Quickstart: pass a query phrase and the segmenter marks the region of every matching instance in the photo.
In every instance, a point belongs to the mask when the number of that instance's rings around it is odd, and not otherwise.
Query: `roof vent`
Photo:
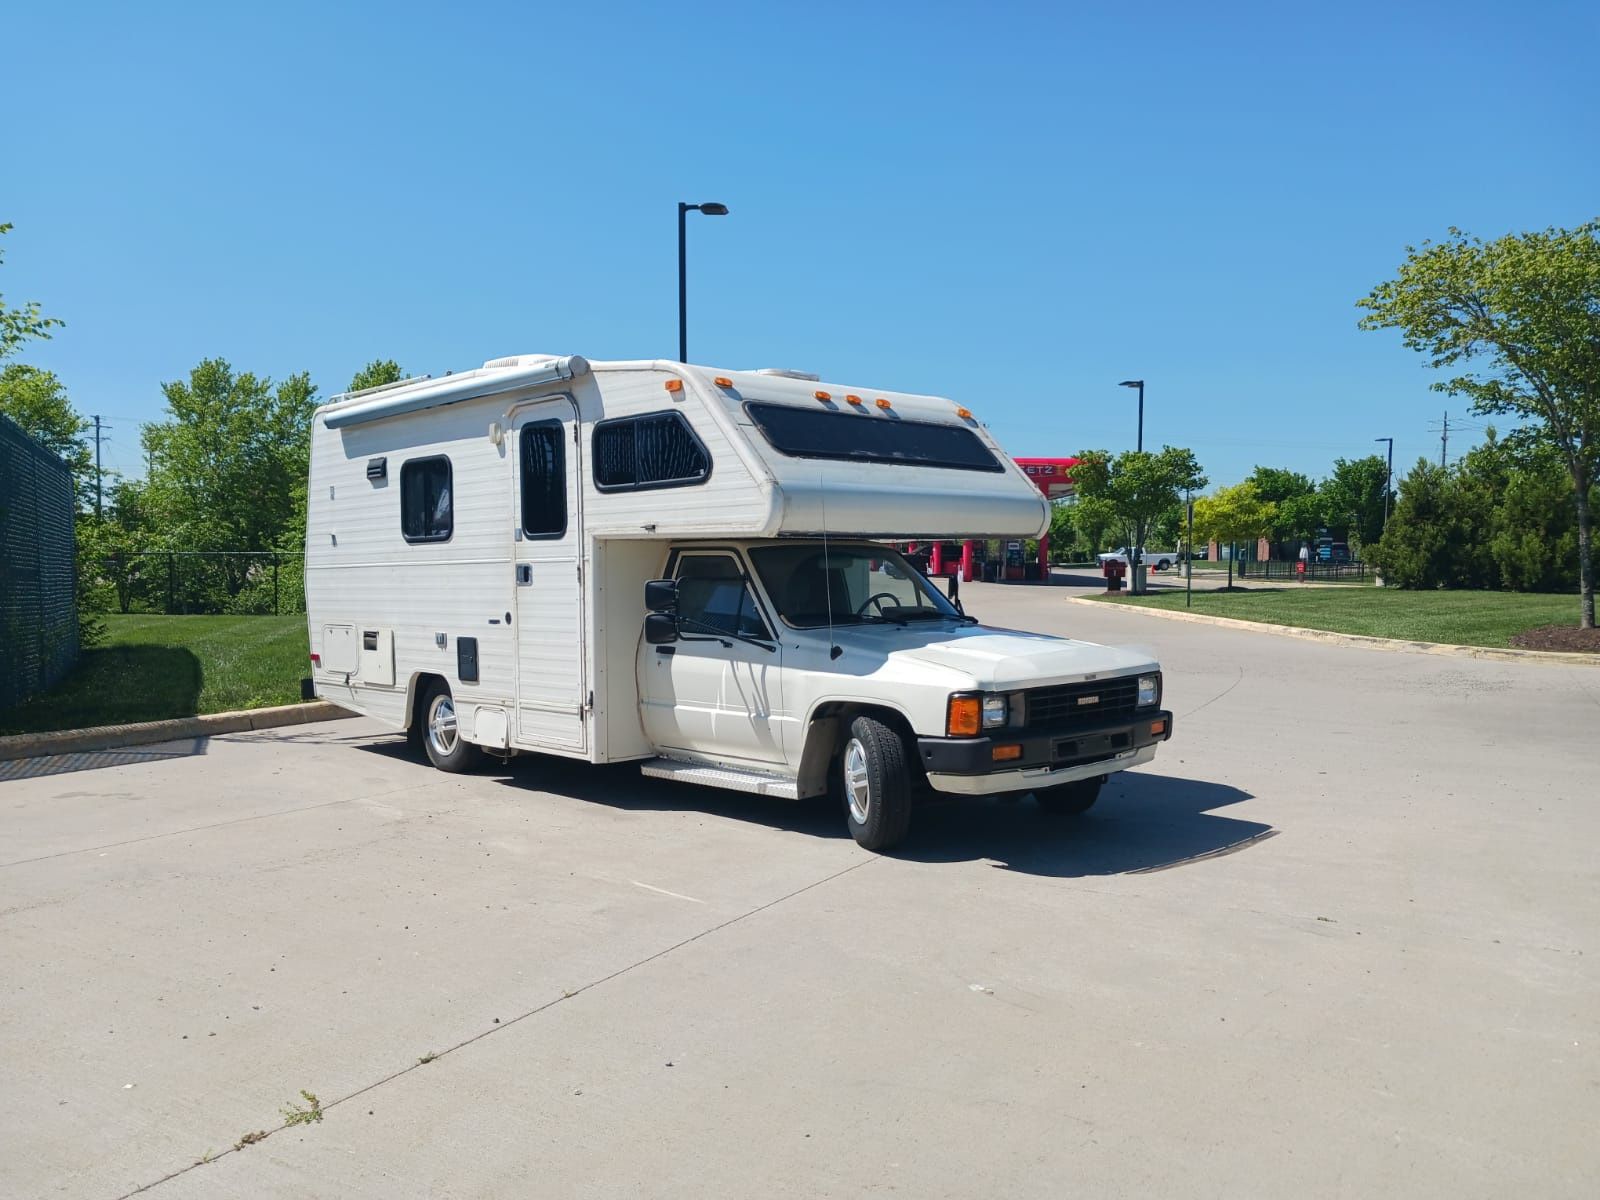
[[[813,373],[781,368],[762,368],[753,372],[759,375],[780,377],[812,382],[820,382],[820,375]]]

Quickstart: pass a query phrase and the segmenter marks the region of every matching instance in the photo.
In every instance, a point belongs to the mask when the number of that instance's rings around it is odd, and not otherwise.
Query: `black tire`
[[[1034,792],[1035,800],[1042,811],[1053,816],[1071,816],[1084,814],[1096,803],[1105,777],[1099,777],[1074,782]]]
[[[1156,569],[1159,571],[1165,571],[1170,569],[1171,565],[1170,560],[1162,559],[1158,561]]]
[[[886,850],[903,840],[909,828],[912,803],[912,775],[903,738],[897,731],[872,717],[862,716],[850,724],[837,769],[847,825],[854,840],[864,848],[876,851]]]
[[[480,747],[461,738],[450,687],[443,679],[435,679],[425,692],[419,711],[418,725],[427,757],[435,768],[450,773],[465,773],[480,765],[483,756]]]

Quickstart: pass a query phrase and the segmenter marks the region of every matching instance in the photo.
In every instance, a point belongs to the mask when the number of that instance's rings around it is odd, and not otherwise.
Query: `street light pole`
[[[691,204],[679,202],[677,206],[678,214],[678,281],[679,303],[679,361],[687,363],[687,343],[686,324],[687,302],[686,262],[686,214],[691,211],[697,211],[709,216],[726,216],[729,210],[726,205],[714,202]]]
[[[1136,450],[1142,453],[1143,408],[1144,404],[1144,380],[1123,380],[1118,386],[1136,388],[1138,393],[1138,425]]]
[[[1373,441],[1387,443],[1387,463],[1384,496],[1384,514],[1383,527],[1385,531],[1389,515],[1389,500],[1392,486],[1393,437],[1378,437]]]

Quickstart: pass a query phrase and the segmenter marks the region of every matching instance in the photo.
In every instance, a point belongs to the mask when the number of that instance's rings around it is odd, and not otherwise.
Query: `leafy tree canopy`
[[[0,411],[51,452],[64,460],[80,483],[92,467],[92,453],[81,438],[91,423],[74,411],[59,379],[51,372],[13,362],[0,369]]]
[[[1186,491],[1200,490],[1207,481],[1192,450],[1165,446],[1159,453],[1128,451],[1113,457],[1103,450],[1082,451],[1072,476],[1081,502],[1103,502],[1129,546],[1141,547],[1152,524],[1179,505]]]
[[[1554,448],[1570,477],[1578,517],[1580,625],[1595,626],[1590,488],[1600,467],[1600,220],[1575,227],[1508,235],[1487,243],[1452,227],[1446,240],[1409,248],[1395,278],[1380,284],[1357,305],[1367,311],[1360,324],[1364,329],[1398,328],[1407,346],[1423,354],[1433,368],[1465,368],[1462,373],[1433,385],[1438,390],[1469,397],[1477,414],[1508,414],[1525,423],[1526,434]]]
[[[24,302],[20,307],[8,305],[0,295],[0,361],[10,357],[23,342],[32,338],[47,339],[51,337],[50,328],[63,326],[64,322],[56,318],[43,316],[37,302]],[[13,227],[10,223],[0,223],[0,236],[9,233]],[[0,251],[0,262],[3,262],[3,251]]]
[[[1386,503],[1387,463],[1383,456],[1376,454],[1353,460],[1335,459],[1331,476],[1322,483],[1319,490],[1324,502],[1324,515],[1330,525],[1349,525],[1349,536],[1364,546],[1376,543],[1382,534]]]
[[[354,375],[347,391],[354,392],[395,383],[405,378],[404,372],[398,363],[391,359],[372,360]]]
[[[1195,502],[1194,522],[1196,537],[1202,541],[1223,543],[1247,541],[1252,542],[1268,533],[1272,527],[1275,515],[1275,504],[1262,498],[1256,485],[1248,480],[1232,487],[1221,488],[1211,495],[1198,498]]]

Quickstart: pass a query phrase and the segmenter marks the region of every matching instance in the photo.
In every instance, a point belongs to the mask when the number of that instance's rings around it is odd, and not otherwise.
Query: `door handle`
[[[532,568],[531,564],[524,563],[516,565],[516,581],[518,585],[531,585],[533,578]]]
[[[656,647],[658,655],[669,657],[675,655],[675,647],[670,645],[660,645]]]

